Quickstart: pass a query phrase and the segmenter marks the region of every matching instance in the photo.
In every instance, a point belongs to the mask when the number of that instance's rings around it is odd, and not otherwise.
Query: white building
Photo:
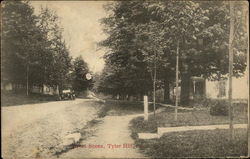
[[[229,83],[228,80],[218,81],[210,81],[206,80],[206,97],[211,98],[228,98]],[[232,80],[232,98],[235,99],[248,99],[248,89],[249,89],[247,81],[247,77],[246,73],[243,77],[237,78],[233,77]]]
[[[204,97],[212,99],[227,99],[228,97],[229,86],[229,82],[228,80],[214,81],[210,81],[201,77],[191,77],[190,88],[190,92],[189,96],[191,100],[196,99],[204,98]],[[247,74],[243,75],[245,76],[239,78],[233,77],[232,80],[232,98],[235,100],[247,100],[248,98],[248,90],[249,88],[247,78]],[[172,88],[170,92],[170,97],[173,101],[175,98],[175,88]],[[181,87],[179,87],[179,95],[180,97]]]

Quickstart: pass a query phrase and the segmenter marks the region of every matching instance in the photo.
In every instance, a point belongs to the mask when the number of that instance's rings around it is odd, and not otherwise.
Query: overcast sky
[[[101,71],[104,65],[104,62],[102,58],[104,51],[97,48],[97,43],[105,38],[105,36],[101,29],[100,19],[106,16],[106,12],[103,8],[103,4],[108,3],[103,1],[71,1],[73,2],[67,1],[32,1],[31,4],[35,9],[35,13],[39,12],[40,6],[46,6],[49,8],[54,10],[60,18],[62,28],[64,29],[63,36],[66,42],[70,47],[70,54],[74,57],[81,55],[88,64],[89,64],[90,68],[93,72],[97,72]]]

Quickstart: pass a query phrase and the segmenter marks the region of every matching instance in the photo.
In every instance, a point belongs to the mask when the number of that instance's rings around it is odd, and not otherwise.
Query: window
[[[48,87],[46,87],[46,92],[50,92],[50,88]]]
[[[226,95],[226,82],[224,79],[223,81],[219,81],[217,85],[218,91],[218,97],[225,97]]]

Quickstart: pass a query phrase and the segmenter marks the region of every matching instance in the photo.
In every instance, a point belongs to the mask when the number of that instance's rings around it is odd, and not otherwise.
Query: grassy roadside
[[[79,141],[78,142],[71,145],[64,146],[59,148],[58,150],[54,152],[52,156],[56,156],[57,158],[64,153],[65,153],[73,149],[79,144],[83,141],[87,139],[92,136],[93,136],[97,129],[97,126],[102,123],[102,118],[105,117],[108,111],[107,107],[105,106],[103,102],[99,101],[87,101],[84,103],[89,103],[91,105],[97,105],[95,106],[99,107],[96,118],[93,119],[87,122],[85,126],[79,130],[74,131],[71,133],[80,133],[81,135],[81,137]]]
[[[106,115],[121,115],[138,114],[143,113],[144,109],[143,103],[139,101],[131,101],[113,100],[106,100],[105,104],[104,102],[105,107]],[[151,112],[153,111],[153,107],[152,104],[149,104],[149,112]],[[160,107],[157,104],[156,109]]]
[[[30,94],[30,96],[27,96],[23,93],[1,93],[1,106],[13,106],[17,105],[32,104],[43,103],[51,101],[56,101],[56,98],[52,96],[46,95],[34,94]]]
[[[229,140],[229,130],[222,130],[216,129],[218,130],[200,131],[192,131],[173,133],[166,134],[158,139],[143,140],[137,139],[135,140],[137,145],[140,147],[140,151],[146,155],[150,157],[156,158],[171,157],[234,157],[247,156],[247,136],[246,129],[235,129],[235,138],[232,144]]]
[[[159,139],[155,139],[145,140],[139,139],[137,134],[142,132],[146,132],[157,133],[157,127],[169,127],[195,125],[202,125],[225,124],[229,124],[228,116],[211,116],[209,113],[209,109],[204,110],[186,111],[180,111],[178,114],[178,121],[174,123],[174,118],[173,109],[170,108],[165,111],[160,113],[157,113],[155,119],[153,115],[150,115],[148,121],[144,121],[142,117],[138,117],[134,119],[130,122],[131,135],[140,149],[141,152],[150,157],[212,157],[212,156],[216,157],[237,156],[235,157],[243,156],[247,155],[247,133],[246,129],[235,129],[235,139],[232,144],[228,139],[229,131],[227,130],[196,131],[191,131],[174,133],[170,133],[166,134]],[[247,123],[247,116],[246,109],[244,109],[244,105],[238,105],[234,111],[234,123]]]
[[[174,122],[174,110],[173,108],[169,108],[165,111],[160,113],[157,113],[155,117],[152,115],[149,116],[149,120],[144,122],[143,117],[139,117],[132,120],[131,123],[135,129],[135,132],[139,133],[140,132],[155,132],[157,131],[157,127],[165,127],[184,126],[188,126],[207,125],[224,124],[228,124],[229,120],[228,116],[214,116],[210,115],[209,110],[210,109],[200,110],[188,111],[182,110],[178,111],[178,118],[177,122]],[[234,110],[234,123],[237,124],[242,124],[247,123],[247,109],[244,109],[245,105],[238,105]]]

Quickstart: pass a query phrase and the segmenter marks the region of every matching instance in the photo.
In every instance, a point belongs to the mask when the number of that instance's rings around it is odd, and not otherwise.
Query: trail
[[[63,158],[143,158],[144,156],[143,155],[139,153],[138,148],[135,147],[133,139],[130,137],[129,122],[134,118],[141,115],[142,114],[138,114],[134,115],[114,116],[107,116],[103,119],[103,123],[99,125],[98,129],[94,135],[88,139],[81,142],[79,146],[64,154],[59,157]]]

